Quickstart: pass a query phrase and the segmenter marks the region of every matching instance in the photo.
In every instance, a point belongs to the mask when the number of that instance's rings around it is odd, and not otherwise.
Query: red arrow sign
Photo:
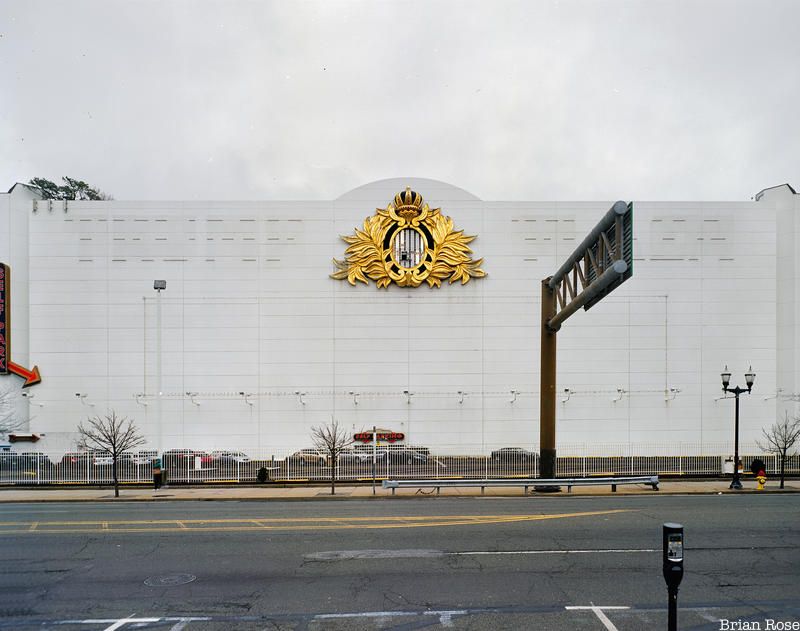
[[[8,363],[8,371],[24,378],[25,382],[22,387],[24,388],[40,382],[41,378],[38,367],[35,365],[32,370],[29,370],[10,361]]]

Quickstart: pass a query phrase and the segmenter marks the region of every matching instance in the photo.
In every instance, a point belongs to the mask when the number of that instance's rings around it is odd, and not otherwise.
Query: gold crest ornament
[[[472,260],[472,252],[468,245],[476,237],[463,235],[463,230],[454,231],[452,218],[440,214],[440,208],[430,209],[420,194],[407,187],[405,191],[397,194],[386,209],[378,208],[373,216],[365,218],[362,230],[356,229],[354,235],[340,237],[348,244],[343,261],[333,260],[337,270],[330,278],[346,280],[353,286],[358,280],[368,285],[371,278],[379,288],[386,288],[392,282],[402,287],[417,287],[426,281],[430,287],[440,287],[443,280],[465,284],[472,278],[485,277],[486,273],[479,268],[484,259]]]

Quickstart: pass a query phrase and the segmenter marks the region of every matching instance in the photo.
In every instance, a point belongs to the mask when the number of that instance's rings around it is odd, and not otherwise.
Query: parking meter
[[[663,528],[663,575],[667,584],[669,597],[668,606],[668,631],[677,631],[677,599],[678,587],[683,577],[684,534],[682,525],[675,523],[664,523]]]

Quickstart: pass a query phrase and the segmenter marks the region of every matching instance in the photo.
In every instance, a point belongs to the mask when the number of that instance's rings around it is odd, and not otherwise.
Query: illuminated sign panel
[[[376,441],[379,442],[383,441],[393,443],[391,442],[402,441],[405,437],[404,433],[380,430],[376,432]],[[359,432],[354,435],[354,440],[366,443],[373,441],[373,432]]]
[[[10,318],[10,311],[8,302],[10,293],[10,269],[7,265],[0,263],[0,374],[4,375],[8,374],[8,361],[10,354],[10,342],[9,338]]]
[[[10,325],[11,315],[10,296],[11,292],[10,277],[10,266],[0,262],[0,375],[16,374],[24,379],[23,388],[33,385],[42,381],[37,365],[30,370],[11,361],[10,346]]]

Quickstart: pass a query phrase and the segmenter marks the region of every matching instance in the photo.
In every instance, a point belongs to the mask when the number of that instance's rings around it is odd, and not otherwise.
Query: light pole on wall
[[[750,393],[754,384],[755,374],[750,366],[745,375],[747,387],[746,389],[737,386],[734,388],[729,388],[731,374],[728,370],[726,365],[724,370],[721,374],[722,388],[724,392],[732,392],[735,396],[735,440],[734,467],[733,478],[729,488],[740,490],[742,486],[739,475],[739,396],[743,393]]]
[[[162,396],[163,392],[162,377],[162,337],[161,314],[161,291],[166,289],[166,280],[154,280],[153,287],[157,292],[156,342],[156,367],[157,407],[156,450],[162,451]]]

